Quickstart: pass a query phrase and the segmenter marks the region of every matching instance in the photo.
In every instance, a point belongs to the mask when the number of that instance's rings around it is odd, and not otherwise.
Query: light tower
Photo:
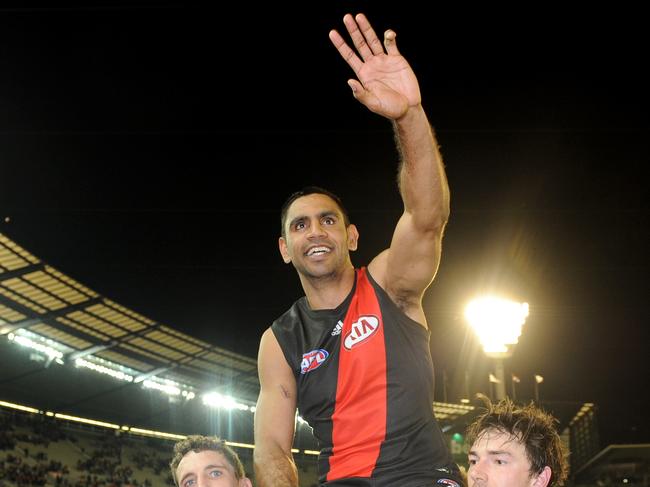
[[[504,399],[506,395],[504,364],[504,360],[512,355],[514,345],[518,342],[524,322],[529,313],[527,303],[520,303],[495,297],[481,297],[470,302],[467,306],[465,312],[466,318],[477,335],[487,356],[495,360],[496,396],[498,400]]]

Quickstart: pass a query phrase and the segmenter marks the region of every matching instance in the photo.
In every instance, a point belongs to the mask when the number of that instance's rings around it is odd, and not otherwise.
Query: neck
[[[340,305],[348,295],[354,284],[355,276],[355,271],[353,266],[349,265],[341,272],[317,277],[300,275],[300,279],[310,308],[314,310],[325,309],[333,309]]]

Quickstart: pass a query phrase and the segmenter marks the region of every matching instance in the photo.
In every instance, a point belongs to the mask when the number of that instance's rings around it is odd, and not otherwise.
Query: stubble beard
[[[319,283],[319,284],[335,280],[342,273],[339,265],[328,270],[324,270],[321,272],[315,272],[307,266],[303,265],[299,266],[295,266],[298,273],[304,278],[314,283]]]
[[[336,262],[331,264],[325,268],[317,271],[313,268],[317,266],[310,266],[304,261],[299,263],[297,266],[294,261],[294,266],[302,279],[306,279],[316,286],[320,286],[331,281],[337,281],[344,272],[347,263],[346,259],[341,260],[340,255]]]

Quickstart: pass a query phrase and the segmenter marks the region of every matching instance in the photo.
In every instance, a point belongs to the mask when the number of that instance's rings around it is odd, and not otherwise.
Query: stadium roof
[[[135,377],[140,381],[153,376],[182,383],[200,390],[230,389],[234,383],[241,398],[255,401],[259,390],[255,360],[218,347],[183,333],[171,327],[153,320],[100,295],[62,272],[48,265],[0,232],[0,335],[7,335],[21,328],[66,346],[65,359],[74,360],[92,355],[135,372]]]
[[[40,344],[56,346],[63,351],[59,363],[72,364],[81,358],[121,368],[133,377],[133,384],[155,377],[188,386],[198,392],[215,391],[234,396],[252,405],[256,401],[259,389],[255,360],[210,344],[147,317],[107,298],[44,262],[4,234],[0,233],[0,336],[30,336]],[[132,394],[128,385],[115,386],[114,381],[103,379],[89,379],[67,367],[51,367],[52,357],[46,360],[41,356],[34,367],[35,357],[27,358],[6,342],[2,342],[0,383],[4,387],[2,400],[25,401],[26,405],[85,414],[95,418],[142,424],[152,428],[185,427],[189,415],[195,423],[188,428],[203,428],[198,410],[186,407],[167,409]],[[441,424],[451,426],[475,408],[471,406],[435,402],[434,408]],[[185,421],[164,416],[173,410],[184,411]]]
[[[609,445],[573,474],[580,482],[597,482],[604,475],[610,474],[612,478],[619,474],[633,474],[642,475],[648,468],[648,463],[650,460],[650,444],[647,443],[643,444],[635,444]]]

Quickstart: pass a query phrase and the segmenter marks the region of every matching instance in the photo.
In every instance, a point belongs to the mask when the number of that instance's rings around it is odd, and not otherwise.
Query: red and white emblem
[[[371,315],[367,316],[360,316],[358,320],[352,324],[351,329],[346,335],[344,339],[344,345],[345,349],[350,350],[354,347],[362,343],[372,336],[379,328],[380,323],[377,317]]]
[[[326,350],[322,349],[316,349],[303,354],[301,364],[301,374],[305,374],[319,367],[328,358],[329,354]]]

